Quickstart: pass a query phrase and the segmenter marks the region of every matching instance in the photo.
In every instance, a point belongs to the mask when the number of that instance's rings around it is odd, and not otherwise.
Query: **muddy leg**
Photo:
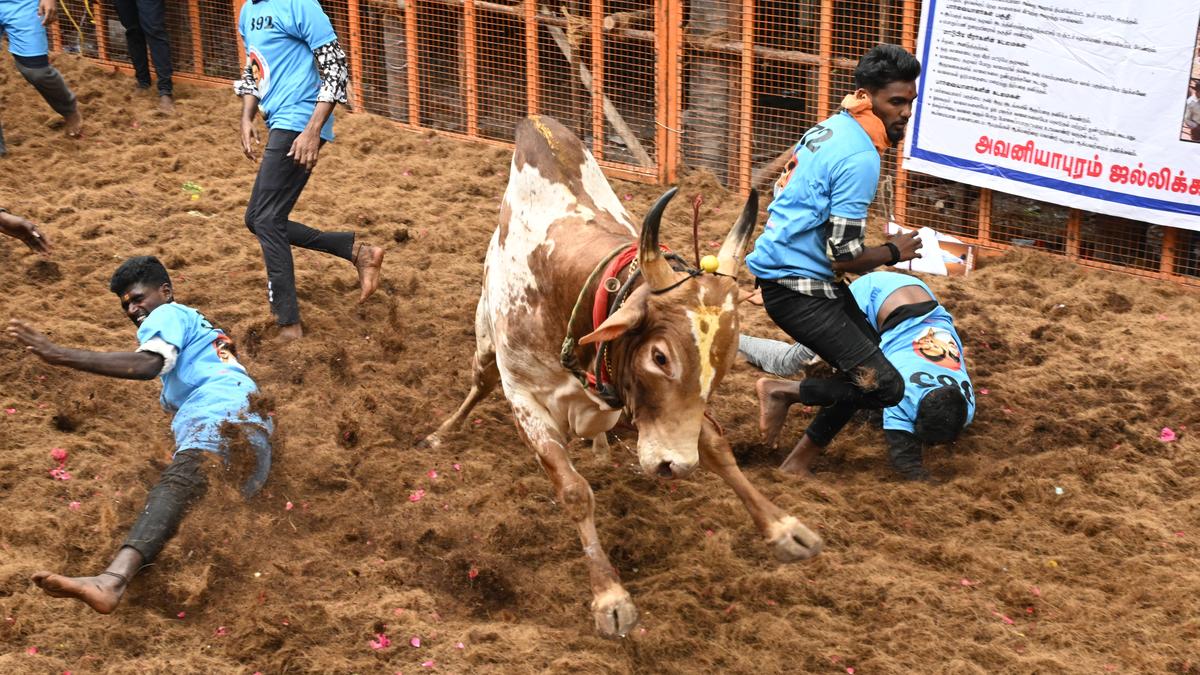
[[[810,558],[820,553],[823,545],[820,537],[771,502],[752,485],[738,467],[729,444],[718,432],[713,424],[706,418],[703,424],[700,441],[700,457],[702,465],[722,478],[733,490],[745,506],[752,519],[771,547],[776,558],[784,562],[791,562]]]
[[[472,386],[468,394],[455,413],[448,418],[439,426],[438,430],[424,439],[423,445],[435,448],[441,444],[442,436],[447,433],[459,429],[471,411],[479,402],[493,391],[501,378],[496,363],[494,352],[481,354],[477,353],[473,358],[473,377]]]

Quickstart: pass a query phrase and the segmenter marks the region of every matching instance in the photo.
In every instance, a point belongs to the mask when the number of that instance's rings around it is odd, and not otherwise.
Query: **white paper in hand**
[[[918,230],[918,237],[921,242],[920,257],[893,265],[897,269],[947,276],[948,272],[941,248],[938,242],[938,234],[932,228],[923,227]],[[888,228],[889,235],[903,234],[912,231],[889,221]]]

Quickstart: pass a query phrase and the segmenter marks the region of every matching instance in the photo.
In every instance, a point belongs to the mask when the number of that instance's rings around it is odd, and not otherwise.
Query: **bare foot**
[[[278,340],[286,342],[295,340],[301,338],[303,334],[302,326],[299,322],[294,324],[280,326],[277,338]]]
[[[358,246],[354,261],[359,277],[361,292],[358,302],[362,303],[377,290],[384,253],[382,248],[365,244]]]
[[[804,478],[815,478],[810,467],[821,452],[822,448],[814,442],[805,434],[779,468],[783,471]]]
[[[77,108],[74,112],[64,117],[64,122],[63,127],[67,136],[71,138],[80,138],[82,135],[82,117]]]
[[[173,115],[175,111],[175,104],[172,96],[167,94],[159,95],[158,113],[165,115]]]
[[[759,426],[765,443],[770,447],[777,447],[778,437],[787,417],[787,411],[791,404],[796,402],[795,397],[797,393],[797,383],[791,381],[766,378],[760,378],[755,385],[759,400],[760,408]]]
[[[45,571],[39,571],[32,576],[32,581],[48,595],[59,598],[75,598],[85,603],[98,613],[109,614],[116,609],[127,586],[123,579],[112,575],[104,574],[96,576],[71,578]]]

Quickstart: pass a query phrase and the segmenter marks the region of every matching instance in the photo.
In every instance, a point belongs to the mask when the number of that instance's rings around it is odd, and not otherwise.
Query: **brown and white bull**
[[[571,132],[549,117],[530,117],[517,125],[515,150],[499,222],[488,249],[475,321],[477,342],[471,390],[459,409],[427,441],[436,446],[445,433],[460,426],[473,407],[499,383],[512,406],[518,431],[553,482],[558,500],[576,523],[588,563],[596,628],[604,636],[624,636],[637,622],[638,614],[597,537],[592,489],[573,467],[565,449],[572,437],[599,438],[618,422],[623,407],[614,407],[559,361],[565,335],[581,336],[575,355],[581,364],[593,361],[597,343],[609,342],[606,373],[638,433],[637,454],[647,475],[682,478],[700,464],[717,474],[737,493],[777,558],[785,562],[810,558],[821,550],[820,538],[757,491],[740,471],[720,429],[705,412],[710,399],[735,357],[739,333],[737,272],[755,224],[757,205],[753,194],[721,247],[717,274],[674,271],[658,246],[659,221],[673,190],[662,197],[644,220],[635,266],[642,272],[624,303],[596,327],[590,310],[601,276],[593,274],[611,252],[638,239],[638,232],[592,156]],[[582,297],[584,309],[569,327],[571,313]],[[617,280],[625,281],[633,272],[626,268]]]

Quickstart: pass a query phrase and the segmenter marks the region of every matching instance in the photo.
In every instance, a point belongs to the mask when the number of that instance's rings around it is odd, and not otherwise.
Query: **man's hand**
[[[287,155],[295,162],[310,172],[314,169],[317,163],[321,142],[319,132],[303,131],[294,141]]]
[[[37,13],[41,20],[42,26],[48,26],[56,18],[57,10],[57,0],[39,0]]]
[[[42,254],[48,254],[51,250],[51,245],[46,235],[39,230],[36,225],[27,220],[8,213],[0,212],[0,232],[18,239],[27,245],[30,249]]]
[[[35,354],[48,363],[55,365],[59,364],[62,352],[62,348],[54,344],[44,335],[25,322],[15,319],[10,319],[7,328],[7,333],[13,338],[25,344],[27,350]]]
[[[919,252],[922,244],[918,236],[918,232],[914,230],[908,233],[898,235],[888,240],[896,246],[900,253],[900,257],[898,262],[908,261],[922,256]]]
[[[253,119],[248,119],[243,117],[241,124],[241,142],[243,151],[246,157],[252,161],[257,162],[257,147],[260,143],[259,138],[258,131]]]

